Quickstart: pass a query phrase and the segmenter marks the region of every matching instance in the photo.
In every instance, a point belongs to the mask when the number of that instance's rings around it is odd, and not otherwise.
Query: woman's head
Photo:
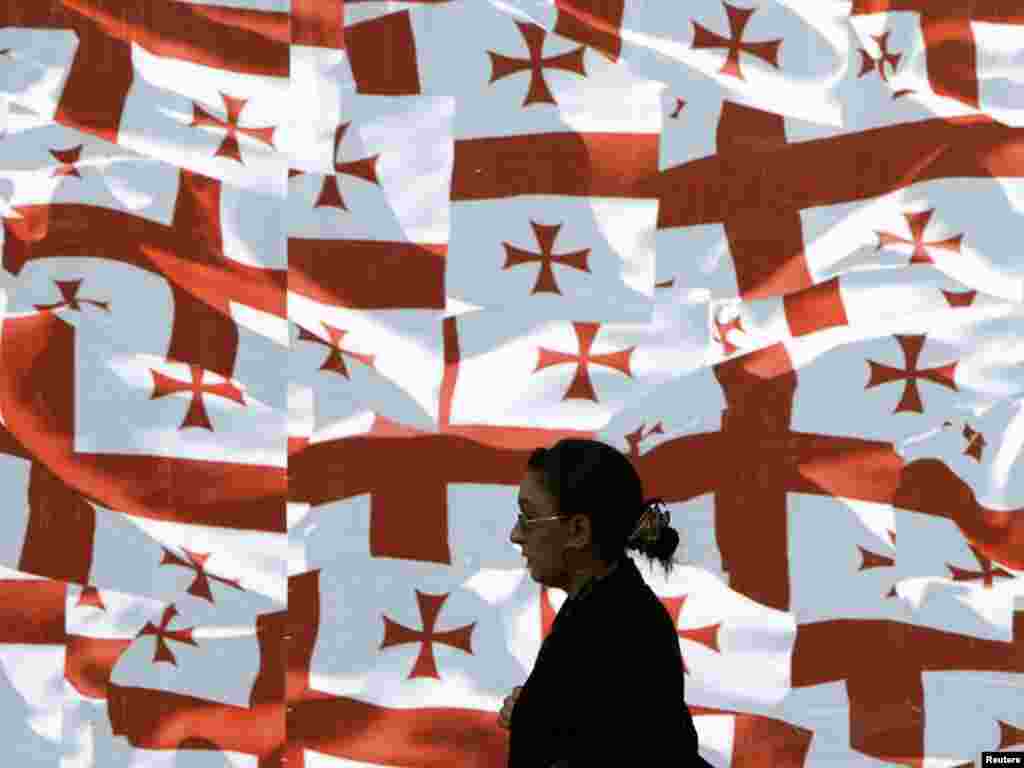
[[[513,532],[513,541],[522,544],[525,554],[536,557],[537,563],[531,563],[531,570],[556,571],[565,558],[559,551],[571,546],[570,541],[580,546],[583,539],[596,559],[609,564],[620,558],[626,549],[637,550],[649,558],[661,562],[666,571],[671,570],[672,556],[680,541],[678,533],[670,527],[663,527],[656,541],[630,540],[645,509],[641,480],[629,459],[613,447],[599,441],[580,439],[563,439],[550,448],[538,448],[528,458],[526,476],[520,488],[521,511],[527,520],[556,515],[564,520],[541,520],[527,523],[528,531]]]

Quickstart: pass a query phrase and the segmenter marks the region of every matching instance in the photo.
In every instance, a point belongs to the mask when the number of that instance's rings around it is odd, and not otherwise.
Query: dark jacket
[[[628,555],[603,579],[590,582],[562,605],[512,712],[508,768],[547,768],[563,759],[570,768],[590,768],[598,766],[709,766],[697,753],[697,734],[684,698],[684,675],[678,636],[670,616]]]

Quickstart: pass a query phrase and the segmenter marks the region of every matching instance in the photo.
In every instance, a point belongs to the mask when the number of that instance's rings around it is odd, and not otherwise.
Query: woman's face
[[[525,475],[520,485],[518,496],[519,511],[526,524],[516,522],[510,535],[512,543],[519,545],[526,560],[529,573],[534,580],[545,586],[565,589],[571,579],[565,561],[565,554],[568,524],[564,521],[547,519],[558,514],[555,500],[543,486],[541,475],[538,471],[530,470]],[[531,522],[539,517],[545,519]]]

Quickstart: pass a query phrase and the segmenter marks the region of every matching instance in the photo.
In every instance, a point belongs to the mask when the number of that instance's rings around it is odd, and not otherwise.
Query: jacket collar
[[[617,573],[624,565],[623,560],[628,558],[621,558],[612,563],[608,571],[601,576],[596,576],[591,578],[583,584],[575,596],[570,596],[570,600],[581,601],[590,595],[599,583],[603,583]]]
[[[634,574],[639,575],[636,565],[628,555],[623,554],[621,558],[613,563],[611,569],[601,577],[593,577],[586,582],[574,596],[570,596],[563,604],[555,619],[573,612],[596,591],[610,589],[614,590],[616,584],[622,584]]]

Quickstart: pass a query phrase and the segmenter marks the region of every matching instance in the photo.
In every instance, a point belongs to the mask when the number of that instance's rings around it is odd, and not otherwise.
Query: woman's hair
[[[615,561],[627,549],[638,551],[649,559],[659,561],[667,573],[672,569],[673,555],[680,542],[679,534],[671,526],[665,526],[654,543],[630,538],[646,508],[640,477],[628,458],[615,448],[599,441],[566,438],[549,448],[535,448],[528,460],[528,468],[539,472],[545,488],[555,500],[557,513],[564,516],[581,513],[590,517],[597,558],[609,563]]]

